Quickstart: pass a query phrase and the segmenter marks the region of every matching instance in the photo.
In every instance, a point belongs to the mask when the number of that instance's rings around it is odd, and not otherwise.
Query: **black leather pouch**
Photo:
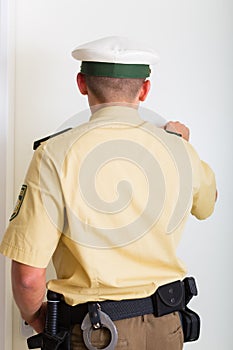
[[[153,300],[155,313],[155,316],[159,317],[176,311],[183,310],[185,307],[184,289],[183,285],[181,281],[176,281],[159,287],[156,292],[153,296]]]
[[[200,319],[199,315],[192,310],[186,307],[184,311],[183,309],[180,313],[183,330],[184,338],[184,342],[189,342],[194,341],[198,339],[200,334]]]

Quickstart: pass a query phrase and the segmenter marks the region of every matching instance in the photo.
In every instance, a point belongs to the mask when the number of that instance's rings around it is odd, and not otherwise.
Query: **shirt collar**
[[[113,122],[121,122],[126,123],[141,124],[145,122],[146,121],[142,120],[140,116],[137,108],[132,107],[132,105],[121,105],[123,104],[117,105],[107,104],[102,107],[92,114],[90,121],[94,121]]]

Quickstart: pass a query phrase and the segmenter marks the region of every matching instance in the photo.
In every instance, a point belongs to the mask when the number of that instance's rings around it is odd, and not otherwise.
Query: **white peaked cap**
[[[77,60],[82,61],[105,62],[111,63],[134,64],[143,64],[150,65],[155,64],[159,61],[159,57],[157,52],[143,44],[129,39],[125,37],[115,36],[109,36],[93,41],[87,43],[79,46],[72,51],[72,56]]]
[[[88,75],[112,77],[125,78],[147,78],[150,74],[150,69],[149,65],[155,64],[160,60],[157,52],[151,48],[147,47],[145,44],[136,42],[125,37],[114,36],[110,36],[81,45],[72,51],[72,56],[77,60],[82,61],[81,72]]]

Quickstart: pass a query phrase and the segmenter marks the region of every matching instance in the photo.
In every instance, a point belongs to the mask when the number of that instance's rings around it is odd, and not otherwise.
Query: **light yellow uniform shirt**
[[[43,144],[35,151],[16,207],[0,247],[0,252],[12,259],[31,266],[42,268],[46,267],[52,257],[58,278],[48,282],[48,288],[64,295],[67,303],[73,305],[89,301],[116,300],[146,297],[152,294],[160,285],[183,278],[186,273],[185,267],[176,254],[176,249],[186,222],[190,212],[201,220],[210,216],[214,208],[216,190],[214,174],[207,164],[201,161],[192,146],[181,138],[142,120],[136,109],[122,106],[104,107],[93,114],[89,122],[51,139]]]

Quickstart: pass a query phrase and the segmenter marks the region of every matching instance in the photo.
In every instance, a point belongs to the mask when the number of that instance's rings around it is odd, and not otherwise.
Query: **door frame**
[[[15,0],[0,0],[0,89],[0,158],[2,169],[0,173],[0,186],[1,190],[0,203],[0,241],[7,225],[9,215],[13,207],[14,189],[14,117],[15,95]],[[0,256],[0,276],[2,283],[0,293],[0,303],[1,307],[0,324],[0,348],[6,350],[12,350],[12,324],[13,320],[12,299],[10,276],[10,260]]]

